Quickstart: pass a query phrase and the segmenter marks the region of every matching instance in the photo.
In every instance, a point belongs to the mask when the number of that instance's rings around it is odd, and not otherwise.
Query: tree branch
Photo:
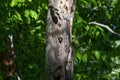
[[[99,23],[95,21],[91,22],[88,23],[90,24],[94,24],[102,27],[107,29],[107,30],[113,34],[118,35],[116,36],[120,36],[120,34],[112,30],[109,26]]]

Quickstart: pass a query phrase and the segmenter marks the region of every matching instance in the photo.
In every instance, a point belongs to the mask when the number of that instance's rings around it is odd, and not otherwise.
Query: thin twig
[[[88,23],[90,24],[94,24],[102,27],[105,28],[112,33],[118,36],[120,36],[120,34],[112,30],[109,26],[99,23],[95,21],[91,22]]]

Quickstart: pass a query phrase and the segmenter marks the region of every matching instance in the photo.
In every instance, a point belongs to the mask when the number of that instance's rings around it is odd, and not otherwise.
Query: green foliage
[[[111,4],[109,0],[77,0],[77,8],[75,14],[73,26],[73,36],[72,34],[73,41],[73,45],[75,53],[74,68],[74,80],[119,80],[120,78],[120,54],[119,56],[120,48],[120,37],[117,36],[112,34],[105,29],[95,25],[89,25],[88,23],[92,21],[96,21],[109,26],[116,32],[120,32],[120,7],[119,9],[120,0],[112,0]],[[0,7],[0,52],[1,52],[5,51],[6,47],[5,40],[4,42],[4,37],[8,35],[9,34],[13,34],[14,36],[14,47],[16,54],[17,58],[16,56],[15,60],[18,65],[19,70],[19,74],[22,79],[23,80],[44,80],[45,78],[45,31],[47,14],[48,6],[48,1],[46,0],[1,0]],[[0,71],[0,80],[2,80],[3,76],[3,75]]]
[[[119,11],[118,4],[120,4],[120,1],[118,0],[112,0],[112,2],[111,4],[109,0],[78,0],[77,3],[77,7],[75,15],[74,23],[73,28],[73,43],[75,51],[75,56],[74,75],[74,80],[119,80],[120,78],[119,74],[120,76],[119,68],[120,70],[119,63],[120,62],[119,60],[120,44],[119,46],[120,40],[119,42],[119,37],[112,34],[105,29],[95,25],[89,25],[88,23],[92,21],[96,21],[100,23],[105,24],[109,26],[115,31],[119,32],[120,31],[119,27],[119,23],[117,23],[120,19],[118,18],[119,14],[118,15]]]
[[[47,12],[47,1],[35,0],[4,0],[6,1],[1,1],[0,6],[0,43],[0,52],[6,51],[5,50],[6,45],[3,38],[9,34],[13,34],[14,38],[14,47],[16,54],[17,58],[16,56],[15,60],[18,66],[19,72],[19,74],[22,80],[44,80],[45,60],[45,31]],[[0,71],[0,80],[3,80],[3,75]]]

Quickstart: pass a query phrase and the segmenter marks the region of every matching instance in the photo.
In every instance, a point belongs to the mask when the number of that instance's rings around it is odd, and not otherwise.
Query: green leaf
[[[36,30],[34,29],[29,32],[33,35]]]
[[[25,12],[25,17],[27,17],[28,19],[29,15],[29,10],[25,10],[24,14]]]
[[[15,10],[16,15],[16,19],[21,20],[22,20],[20,13],[19,13],[16,11]]]
[[[78,40],[74,38],[73,41],[75,44],[79,44]]]
[[[86,26],[85,30],[86,29],[87,32],[90,28],[89,26]]]
[[[42,7],[47,10],[48,10],[48,6],[44,3],[42,3]]]
[[[84,54],[82,58],[83,62],[86,62],[87,61],[88,55],[86,54]]]
[[[88,5],[88,1],[84,0],[80,1],[86,6]]]
[[[97,60],[100,59],[100,55],[99,51],[95,51],[95,56]]]
[[[41,29],[41,26],[38,26],[34,29],[39,30]]]
[[[92,2],[92,3],[96,4],[96,0],[91,0]]]
[[[108,17],[109,20],[111,17],[111,15],[110,15],[108,10],[105,11],[107,17]]]
[[[24,0],[12,0],[12,2],[10,4],[11,7],[17,6],[16,5],[20,7],[21,5],[22,4],[26,1]]]
[[[102,57],[103,61],[106,61],[106,55],[103,55]]]
[[[27,0],[30,2],[32,2],[32,0]]]
[[[31,20],[29,16],[26,20],[26,23],[29,24],[30,24]]]
[[[96,37],[98,37],[100,33],[98,30],[96,33]]]
[[[29,64],[29,68],[32,69],[33,67],[33,65],[31,64]]]
[[[80,80],[81,78],[80,74],[76,74],[75,76],[75,80]]]
[[[82,55],[79,53],[77,53],[77,57],[80,61],[82,59]]]
[[[11,8],[12,7],[16,6],[15,5],[15,0],[11,0],[13,1],[10,3]]]
[[[29,13],[30,15],[30,16],[36,20],[38,16],[36,12],[32,10],[31,9]]]
[[[94,26],[101,31],[104,31],[102,27],[98,26]]]

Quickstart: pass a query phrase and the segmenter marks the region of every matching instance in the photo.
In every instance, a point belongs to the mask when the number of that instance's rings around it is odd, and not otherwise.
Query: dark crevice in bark
[[[56,15],[55,17],[55,9],[57,11],[59,10],[53,7],[54,6],[49,6],[52,19],[55,24],[59,23],[58,22],[58,19]]]

